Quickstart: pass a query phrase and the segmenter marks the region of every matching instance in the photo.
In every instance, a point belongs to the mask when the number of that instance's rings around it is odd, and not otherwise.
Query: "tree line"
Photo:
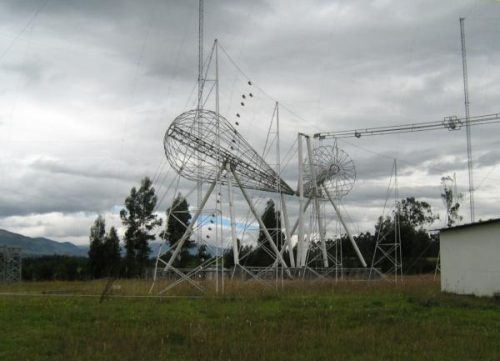
[[[398,201],[394,211],[389,215],[378,218],[372,232],[363,232],[353,236],[361,252],[370,266],[377,242],[392,243],[396,242],[396,237],[400,237],[402,250],[403,272],[407,274],[412,273],[434,272],[439,251],[439,234],[435,232],[429,232],[429,228],[439,217],[433,213],[431,205],[424,201],[420,201],[411,196]],[[274,262],[274,253],[261,229],[260,231],[256,247],[249,246],[241,247],[239,251],[242,265],[249,266],[268,266]],[[359,261],[347,235],[343,234],[337,239],[326,239],[326,246],[328,254],[333,258],[342,256],[342,266],[348,268],[355,268],[360,267]],[[282,231],[280,212],[276,210],[274,202],[269,199],[262,217],[264,223],[279,250],[285,245],[285,236]],[[308,264],[312,267],[323,267],[322,253],[318,240],[310,246],[308,253]],[[447,215],[447,223],[450,227],[462,218],[458,214],[459,204],[453,201]],[[233,255],[233,250],[229,249],[225,255],[225,265],[229,267],[234,266]],[[386,261],[378,265],[384,271],[388,270],[391,266],[390,262]],[[284,250],[283,257],[286,262],[290,266],[288,250]],[[297,253],[296,245],[292,250],[294,258]],[[443,192],[442,198],[451,197]],[[397,223],[400,231],[396,234]]]
[[[151,256],[150,242],[154,240],[156,232],[172,248],[183,235],[192,218],[187,200],[180,193],[166,211],[166,219],[165,226],[155,211],[158,200],[150,179],[146,177],[141,182],[139,188],[133,187],[125,200],[125,206],[120,212],[120,218],[125,230],[122,243],[114,226],[107,231],[105,219],[99,215],[90,228],[88,258],[59,256],[50,256],[25,259],[23,263],[23,279],[84,279],[110,277],[143,277],[148,269],[154,266],[154,260]],[[372,232],[366,232],[353,236],[366,260],[370,264],[377,240],[385,239],[388,244],[394,241],[397,219],[402,242],[403,268],[405,273],[419,273],[433,271],[439,251],[439,235],[428,231],[429,226],[440,217],[433,213],[431,206],[426,202],[417,200],[413,197],[408,197],[397,202],[396,212],[378,219]],[[244,245],[238,239],[238,247],[241,264],[248,267],[265,267],[274,263],[274,253],[262,229],[259,230],[256,246]],[[204,244],[196,244],[189,235],[180,253],[174,261],[174,267],[196,267],[212,256]],[[279,250],[285,247],[286,238],[282,228],[280,211],[276,209],[274,201],[269,199],[261,216],[264,224]],[[446,224],[451,227],[462,219],[459,213],[461,195],[452,188],[450,177],[443,177],[441,181],[443,186],[442,198],[446,209]],[[326,239],[327,251],[333,256],[339,255],[341,249],[344,267],[359,267],[359,262],[346,234],[336,239]],[[318,244],[312,244],[309,251],[310,267],[322,267],[322,255]],[[234,266],[233,251],[232,247],[224,251],[224,266],[228,268]],[[291,250],[283,249],[283,258],[289,264],[289,250],[296,256],[297,250],[294,246]],[[164,260],[168,261],[171,255],[168,251]],[[382,263],[380,267],[391,267],[388,263]]]
[[[120,242],[115,228],[111,227],[108,234],[105,229],[105,220],[99,215],[90,229],[89,270],[91,278],[112,277],[143,277],[146,273],[147,269],[153,266],[153,260],[150,256],[151,252],[150,242],[156,239],[157,228],[162,226],[163,220],[156,214],[157,197],[150,178],[146,177],[142,180],[139,188],[133,187],[125,201],[125,207],[120,212],[120,219],[125,228],[123,240],[123,250],[119,247]],[[174,200],[172,205],[166,211],[166,225],[159,235],[161,239],[166,241],[169,246],[173,246],[184,234],[186,227],[190,224],[191,216],[189,212],[189,203],[180,193]],[[175,263],[175,267],[188,267],[197,265],[203,256],[206,256],[206,248],[200,247],[196,255],[192,255],[192,250],[195,246],[193,241],[188,239],[183,245],[182,250]]]

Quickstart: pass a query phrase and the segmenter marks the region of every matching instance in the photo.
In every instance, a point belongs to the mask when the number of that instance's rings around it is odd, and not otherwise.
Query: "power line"
[[[40,13],[45,7],[49,1],[50,0],[46,0],[37,8],[31,17],[26,23],[24,27],[21,30],[12,40],[9,44],[2,52],[0,55],[0,61],[4,60],[3,59],[15,44],[21,37],[26,31],[34,22]]]
[[[259,85],[252,81],[252,85],[268,98],[274,102],[279,102],[281,108],[285,110],[296,118],[304,122],[309,123],[306,119],[299,115],[294,111],[290,108],[285,105],[280,101],[279,101],[272,96],[259,86]],[[220,48],[229,61],[235,68],[239,72],[248,80],[246,81],[251,81],[251,79],[241,68],[236,62],[229,54],[223,46],[219,44]]]

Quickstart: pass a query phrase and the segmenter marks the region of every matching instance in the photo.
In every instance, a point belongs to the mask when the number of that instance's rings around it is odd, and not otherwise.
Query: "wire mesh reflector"
[[[166,156],[171,166],[175,169],[177,173],[185,178],[195,181],[210,182],[214,181],[220,168],[227,163],[235,170],[242,184],[246,188],[274,192],[278,192],[278,184],[280,183],[281,192],[288,194],[295,193],[250,145],[226,119],[212,111],[194,109],[179,115],[171,124],[164,137],[164,147]],[[224,178],[220,180],[224,183]]]
[[[349,193],[353,186],[355,181],[356,175],[354,163],[347,153],[335,146],[319,146],[313,150],[312,162],[316,175],[317,184],[325,186],[332,197],[341,198]],[[307,196],[311,196],[314,190],[312,180],[309,164],[309,159],[306,159],[304,167],[304,192]],[[326,194],[322,191],[321,187],[318,187],[319,195],[326,198]]]

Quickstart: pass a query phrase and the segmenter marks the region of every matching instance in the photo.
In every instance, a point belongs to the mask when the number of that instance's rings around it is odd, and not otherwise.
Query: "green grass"
[[[500,304],[491,299],[441,294],[437,283],[430,280],[408,279],[404,285],[395,286],[387,283],[286,283],[284,290],[267,289],[254,284],[229,283],[224,297],[211,294],[201,298],[109,298],[100,305],[98,297],[65,297],[60,294],[99,294],[104,282],[64,283],[60,282],[24,284],[0,288],[0,292],[33,293],[29,296],[0,296],[0,360],[271,360],[500,360]],[[123,295],[143,293],[148,285],[141,282],[120,281],[122,288],[113,292]],[[186,288],[180,288],[177,293],[197,294]],[[44,291],[51,296],[38,296]]]

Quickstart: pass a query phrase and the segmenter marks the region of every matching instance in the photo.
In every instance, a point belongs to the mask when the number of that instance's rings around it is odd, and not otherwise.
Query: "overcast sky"
[[[163,214],[173,195],[173,188],[163,196],[175,173],[168,169],[163,150],[163,135],[174,117],[195,107],[194,91],[197,77],[197,0],[176,1],[90,0],[4,0],[0,4],[0,227],[23,234],[88,244],[88,229],[98,213],[104,215],[109,225],[119,225],[118,213],[131,187],[137,185],[144,176],[152,177],[162,200],[158,211]],[[215,37],[238,66],[239,71],[220,49],[220,111],[233,125],[240,112],[238,131],[261,153],[276,101],[280,101],[281,152],[284,159],[289,148],[292,159],[284,171],[284,179],[296,189],[296,134],[416,122],[441,120],[446,115],[464,115],[463,86],[460,46],[459,17],[466,17],[466,35],[472,116],[500,112],[500,2],[491,0],[407,1],[237,1],[205,1],[205,49],[207,54]],[[413,196],[431,203],[436,213],[442,213],[440,177],[456,174],[458,188],[465,193],[461,214],[468,220],[466,132],[441,130],[416,134],[348,139],[339,143],[356,164],[357,180],[350,194],[342,200],[350,225],[355,232],[370,230],[383,210],[394,158],[398,158],[400,197]],[[500,217],[499,182],[500,124],[472,127],[472,136],[477,218]],[[270,194],[251,192],[261,210]],[[236,195],[240,220],[248,213],[240,194]],[[178,191],[188,193],[195,184],[181,180]],[[251,92],[256,95],[241,108],[241,95]],[[296,200],[290,199],[290,215],[296,215]],[[334,230],[335,219],[329,210],[329,229]],[[268,156],[269,164],[275,162],[274,147]]]

